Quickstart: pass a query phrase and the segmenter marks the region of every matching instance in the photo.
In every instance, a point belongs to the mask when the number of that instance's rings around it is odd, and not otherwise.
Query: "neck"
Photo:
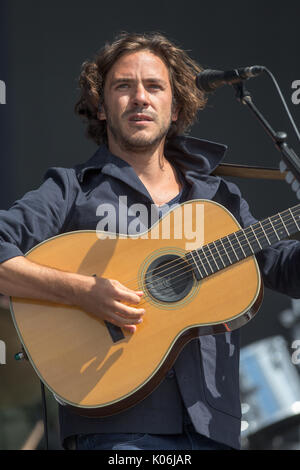
[[[283,240],[300,231],[300,203],[298,205],[283,211],[266,219],[253,224],[207,244],[199,249],[188,252],[187,258],[194,271],[197,280],[200,280],[246,258],[255,254],[281,240]]]
[[[164,150],[165,138],[161,142],[150,148],[146,147],[142,148],[130,149],[123,148],[114,141],[110,141],[108,146],[111,153],[124,160],[132,166],[136,173],[142,180],[146,180],[151,184],[152,182],[156,183],[161,176],[171,169],[171,165],[170,164],[164,155]]]

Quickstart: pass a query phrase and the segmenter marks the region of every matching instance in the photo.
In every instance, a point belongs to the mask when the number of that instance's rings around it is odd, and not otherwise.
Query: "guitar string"
[[[174,274],[180,271],[183,271],[180,275],[174,276],[171,275],[172,282],[175,279],[181,277],[187,273],[191,271],[194,271],[194,268],[186,269],[182,268],[180,269],[175,271],[171,274]],[[151,298],[150,295],[146,294],[145,295],[139,304],[138,303],[139,306],[144,304],[145,302],[145,298]],[[202,278],[203,279],[204,279],[213,274],[215,274],[216,273],[211,270],[212,272]],[[156,282],[161,282],[162,279],[168,276],[164,276],[161,278],[159,278],[159,281],[153,281]],[[177,280],[177,281],[175,284],[173,283],[174,286],[179,286],[178,279]],[[186,268],[189,266],[190,266],[186,261],[184,264]],[[233,263],[237,262],[241,260],[238,260]],[[180,283],[182,283],[182,280],[180,280]],[[216,266],[218,265],[215,262]],[[225,267],[229,267],[231,266],[227,266]],[[150,285],[151,283],[147,284]],[[166,289],[167,287],[163,288]],[[218,268],[218,270],[217,273],[219,270]]]
[[[229,234],[219,239],[214,242],[209,243],[202,248],[199,249],[200,253],[202,251],[205,257],[200,261],[203,261],[203,264],[207,264],[207,260],[211,261],[218,267],[213,255],[216,254],[221,259],[219,252],[222,256],[226,256],[231,262],[231,260],[226,251],[226,248],[230,249],[233,252],[235,248],[241,250],[244,246],[249,248],[249,244],[255,241],[259,246],[259,244],[255,235],[252,231],[250,232],[249,237],[245,235],[246,230],[250,229],[251,231],[251,227],[260,226],[259,227],[265,238],[268,235],[274,234],[273,226],[275,229],[276,224],[271,227],[269,232],[263,229],[259,220],[258,222],[241,230],[243,231],[247,242],[232,240],[230,242],[227,240],[229,236],[239,232],[239,230],[235,232]],[[171,267],[177,267],[181,265],[184,267],[187,265],[187,261],[181,257],[178,259],[176,259],[162,265],[162,269],[156,271],[155,275],[159,275],[166,271]],[[220,240],[225,241],[224,245],[227,244],[227,248],[225,245],[225,250],[219,246],[218,249],[212,245],[209,249],[213,250],[213,254],[205,253],[203,249],[204,248]],[[297,224],[293,221],[283,224],[280,220],[276,227],[289,227]],[[127,288],[130,282],[130,284],[137,281],[137,278],[133,278],[122,282]],[[155,270],[155,268],[147,273],[146,277],[150,277]],[[259,238],[262,234],[257,234]],[[277,217],[276,215],[271,217]],[[297,215],[296,213],[292,215]],[[299,212],[300,214],[300,207]]]
[[[161,278],[159,278],[150,283],[144,283],[143,290],[144,294],[139,303],[134,308],[139,308],[143,306],[147,301],[147,299],[153,299],[153,296],[147,293],[148,287],[146,286],[155,287],[155,283],[160,284],[163,279],[168,277],[171,284],[172,288],[178,288],[179,286],[184,284],[184,280],[183,276],[186,276],[190,272],[194,271],[194,268],[190,268],[190,265],[186,265],[186,268],[182,268],[176,271],[168,276],[164,276]],[[221,268],[216,271],[212,271],[205,275],[197,281],[199,282],[203,281],[207,279],[211,276],[226,268],[232,266],[230,265]],[[166,286],[166,287],[159,288],[160,292],[165,291],[170,287]],[[182,274],[173,275],[174,273],[178,273],[180,270]],[[231,264],[234,265],[239,261],[236,261]]]
[[[174,267],[180,266],[180,264],[184,267],[174,272],[176,272],[180,271],[186,267],[188,262],[186,260],[182,261],[181,262],[181,257],[180,260],[178,259],[172,261],[168,263],[166,263],[161,267],[165,268],[167,266],[169,267],[166,269],[162,269],[157,271],[155,275],[159,275],[164,272],[172,266],[170,265],[174,265]],[[215,261],[213,256],[208,254],[206,255],[203,250],[204,257],[205,256],[207,260],[208,259],[213,260],[216,266],[218,267],[217,263]],[[231,264],[233,263],[227,253],[226,250],[219,249],[219,253],[222,253],[223,256],[225,252],[226,257],[230,260]],[[295,223],[291,221],[290,223],[286,223],[285,226],[288,227],[295,224]],[[123,282],[124,286],[126,282],[126,287],[128,287],[129,283],[129,281],[125,281]],[[238,242],[234,247],[240,249],[240,246]],[[130,280],[131,282],[130,283],[135,282],[136,284],[137,278]],[[201,261],[207,265],[205,258],[203,258]],[[249,248],[249,244],[245,243],[243,246]],[[252,226],[261,224],[259,222],[258,222]],[[256,243],[258,243],[254,236],[252,240],[256,240]],[[230,249],[231,248],[228,241],[227,242]],[[215,249],[215,253],[218,253],[217,249]],[[154,270],[153,269],[150,273],[154,272]],[[194,268],[189,269],[192,271]],[[150,276],[149,274],[145,278]],[[249,228],[248,226],[245,230]],[[209,270],[211,270],[212,271],[213,270],[209,268]],[[248,255],[251,256],[251,254]],[[218,257],[221,258],[221,256]]]

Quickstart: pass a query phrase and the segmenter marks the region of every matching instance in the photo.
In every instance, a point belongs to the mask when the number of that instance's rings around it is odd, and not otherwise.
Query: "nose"
[[[150,103],[149,96],[147,91],[142,83],[140,83],[134,88],[133,95],[133,101],[134,105],[139,106],[147,107]]]

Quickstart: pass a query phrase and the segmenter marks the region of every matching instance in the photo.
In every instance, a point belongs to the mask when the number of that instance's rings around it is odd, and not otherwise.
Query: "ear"
[[[180,108],[177,104],[175,99],[173,97],[172,108],[172,114],[171,116],[172,122],[176,122],[178,119],[179,114],[180,110]]]
[[[178,117],[180,109],[178,107],[176,108],[172,111],[172,121],[175,122],[178,120]]]
[[[102,103],[100,102],[99,101],[98,107],[97,118],[100,120],[106,120],[106,115],[104,107]]]

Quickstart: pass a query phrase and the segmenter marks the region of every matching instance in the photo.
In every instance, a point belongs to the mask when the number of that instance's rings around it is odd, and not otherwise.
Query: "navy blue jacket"
[[[79,417],[60,406],[61,439],[74,434],[119,432],[162,433],[182,433],[185,409],[197,432],[235,448],[240,447],[240,420],[241,416],[239,390],[239,330],[223,334],[199,337],[187,344],[177,359],[172,369],[153,393],[140,403],[128,410],[114,416],[100,419]],[[99,203],[112,203],[118,210],[118,197],[126,194],[128,205],[142,203],[149,207],[154,202],[147,190],[130,165],[123,160],[111,154],[105,146],[101,146],[87,162],[69,169],[63,168],[50,168],[46,174],[44,183],[36,190],[28,193],[7,211],[0,211],[0,262],[24,254],[39,242],[61,233],[77,230],[95,230],[100,218],[95,214]],[[243,227],[256,222],[236,185],[211,174],[221,161],[226,151],[226,146],[190,137],[182,136],[168,142],[165,151],[167,158],[183,173],[189,188],[186,199],[208,199],[216,201],[229,209]],[[295,298],[300,298],[300,243],[296,241],[282,241],[260,252],[257,257],[265,286]]]

